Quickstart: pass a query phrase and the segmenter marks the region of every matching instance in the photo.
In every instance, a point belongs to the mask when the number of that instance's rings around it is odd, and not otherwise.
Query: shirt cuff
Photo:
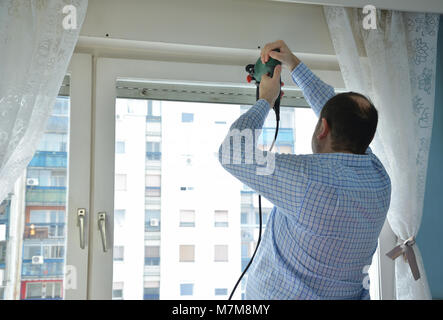
[[[269,103],[267,100],[263,99],[259,99],[256,103],[256,107],[262,117],[265,118],[268,114],[271,108]]]
[[[293,70],[291,74],[293,80],[301,90],[307,87],[312,81],[315,77],[315,76],[309,68],[302,62],[300,62]]]

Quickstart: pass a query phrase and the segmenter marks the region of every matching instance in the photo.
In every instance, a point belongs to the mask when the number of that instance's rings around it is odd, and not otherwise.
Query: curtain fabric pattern
[[[387,218],[392,229],[397,236],[400,245],[406,240],[417,235],[422,217],[426,175],[433,119],[435,87],[437,36],[440,15],[419,13],[406,13],[394,11],[377,10],[377,29],[364,30],[362,22],[364,17],[361,9],[354,9],[339,7],[324,7],[325,16],[347,90],[359,92],[369,96],[379,112],[379,122],[376,135],[371,147],[384,164],[390,176],[392,185],[391,203]],[[417,245],[413,246],[421,278],[414,280],[408,261],[399,256],[395,261],[396,289],[397,299],[430,299],[431,297],[421,256]]]
[[[51,112],[64,77],[76,43],[79,35],[80,29],[85,17],[88,1],[84,0],[1,0],[0,5],[0,183],[0,203],[12,190],[13,186],[32,158],[44,131],[47,120]],[[65,28],[68,24],[63,25],[63,20],[70,22],[73,27],[76,21],[76,29]],[[73,6],[74,10],[62,12],[64,8],[69,5]],[[68,19],[71,12],[75,13],[75,19]]]

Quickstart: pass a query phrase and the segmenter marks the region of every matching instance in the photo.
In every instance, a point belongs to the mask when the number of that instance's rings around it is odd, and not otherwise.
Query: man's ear
[[[318,140],[325,138],[329,133],[330,132],[330,128],[328,123],[325,118],[322,118],[321,121],[320,127],[317,134],[317,139],[320,139]]]

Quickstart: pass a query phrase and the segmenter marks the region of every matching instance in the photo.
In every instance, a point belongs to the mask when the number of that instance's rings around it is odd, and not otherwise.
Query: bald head
[[[320,119],[324,118],[328,123],[331,134],[332,148],[337,151],[345,151],[357,154],[364,154],[375,134],[378,121],[378,114],[376,109],[370,100],[361,94],[352,92],[338,94],[326,102],[320,114]]]

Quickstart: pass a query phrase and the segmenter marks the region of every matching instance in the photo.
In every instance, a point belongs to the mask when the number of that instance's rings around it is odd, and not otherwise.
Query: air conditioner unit
[[[37,186],[39,184],[38,179],[34,178],[28,178],[27,181],[27,185],[32,186]]]
[[[42,264],[44,263],[44,259],[43,256],[32,256],[32,264]]]
[[[159,219],[152,218],[151,220],[150,218],[150,226],[159,226]]]

